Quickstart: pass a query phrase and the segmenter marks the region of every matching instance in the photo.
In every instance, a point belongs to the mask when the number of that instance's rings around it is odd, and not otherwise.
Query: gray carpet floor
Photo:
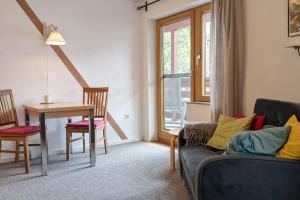
[[[49,169],[47,177],[40,177],[40,159],[36,159],[31,162],[32,166],[31,173],[27,175],[24,172],[23,163],[0,164],[0,200],[66,200],[70,199],[79,200],[91,199],[116,200],[122,199],[129,200],[150,200],[154,199],[165,200],[169,199],[176,200],[183,200],[187,199],[187,193],[180,177],[178,168],[175,174],[171,175],[169,171],[169,148],[164,146],[153,143],[138,142],[115,146],[111,147],[108,155],[103,154],[103,149],[99,149],[97,157],[97,165],[93,168],[89,168],[89,155],[80,153],[72,154],[69,162],[65,161],[65,154],[52,156],[51,155],[48,166]]]

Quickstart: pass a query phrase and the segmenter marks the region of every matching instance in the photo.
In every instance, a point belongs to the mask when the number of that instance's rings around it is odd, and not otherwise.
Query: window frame
[[[202,62],[205,55],[204,56],[203,47],[203,14],[207,13],[207,12],[211,11],[211,4],[207,4],[202,6],[195,8],[195,53],[194,57],[195,61],[194,70],[194,102],[210,102],[210,96],[206,96],[202,94],[204,94],[204,83],[205,79],[204,79],[203,62]],[[196,66],[196,60],[198,55],[200,55],[200,61],[198,66]],[[200,84],[195,84],[198,83]]]

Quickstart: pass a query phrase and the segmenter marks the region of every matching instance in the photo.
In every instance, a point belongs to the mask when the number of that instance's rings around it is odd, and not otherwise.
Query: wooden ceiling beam
[[[62,49],[58,46],[51,46],[54,51],[56,54],[64,64],[65,66],[82,87],[89,87],[88,84],[78,71],[71,61],[66,55]],[[19,5],[29,18],[41,34],[42,36],[43,34],[43,24],[25,0],[16,0]],[[128,138],[124,132],[113,118],[111,114],[108,111],[107,115],[107,119],[110,124],[112,127],[116,132],[121,139],[124,140],[128,139]]]
[[[30,7],[25,0],[16,0],[17,2],[29,18],[41,34],[43,35],[43,24],[36,15]]]

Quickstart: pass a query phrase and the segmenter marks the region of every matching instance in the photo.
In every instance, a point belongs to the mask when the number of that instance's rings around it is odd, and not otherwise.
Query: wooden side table
[[[169,131],[170,141],[170,171],[172,174],[175,170],[175,144],[177,137],[178,139],[179,131],[181,130],[171,130]]]

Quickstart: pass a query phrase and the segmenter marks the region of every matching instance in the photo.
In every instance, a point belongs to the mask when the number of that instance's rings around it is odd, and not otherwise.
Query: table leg
[[[95,134],[94,117],[94,109],[92,109],[90,110],[89,121],[89,135],[90,139],[89,137],[90,145],[90,166],[93,167],[96,165],[96,156],[95,141],[96,143],[95,138]]]
[[[72,142],[70,142],[69,146],[70,145],[69,151],[70,149],[70,154],[74,153],[73,152],[73,147]],[[72,123],[72,119],[70,118],[68,118],[68,123]],[[70,141],[73,141],[72,140],[72,135],[74,134],[70,133],[70,139],[69,137]]]
[[[25,111],[25,124],[26,126],[30,126],[30,116],[26,108]],[[31,161],[32,157],[31,150],[29,148],[29,158]]]
[[[45,122],[46,124],[45,113],[40,113],[39,119],[41,128],[40,135],[41,145],[41,152],[42,170],[42,176],[47,176],[48,172],[47,171],[47,166],[48,158],[47,160],[48,155],[47,148],[47,142],[46,127]]]
[[[30,124],[30,116],[27,110],[25,110],[25,122],[26,126],[29,126]]]
[[[172,136],[170,136],[170,171],[172,174],[175,170],[175,143],[176,137]]]

